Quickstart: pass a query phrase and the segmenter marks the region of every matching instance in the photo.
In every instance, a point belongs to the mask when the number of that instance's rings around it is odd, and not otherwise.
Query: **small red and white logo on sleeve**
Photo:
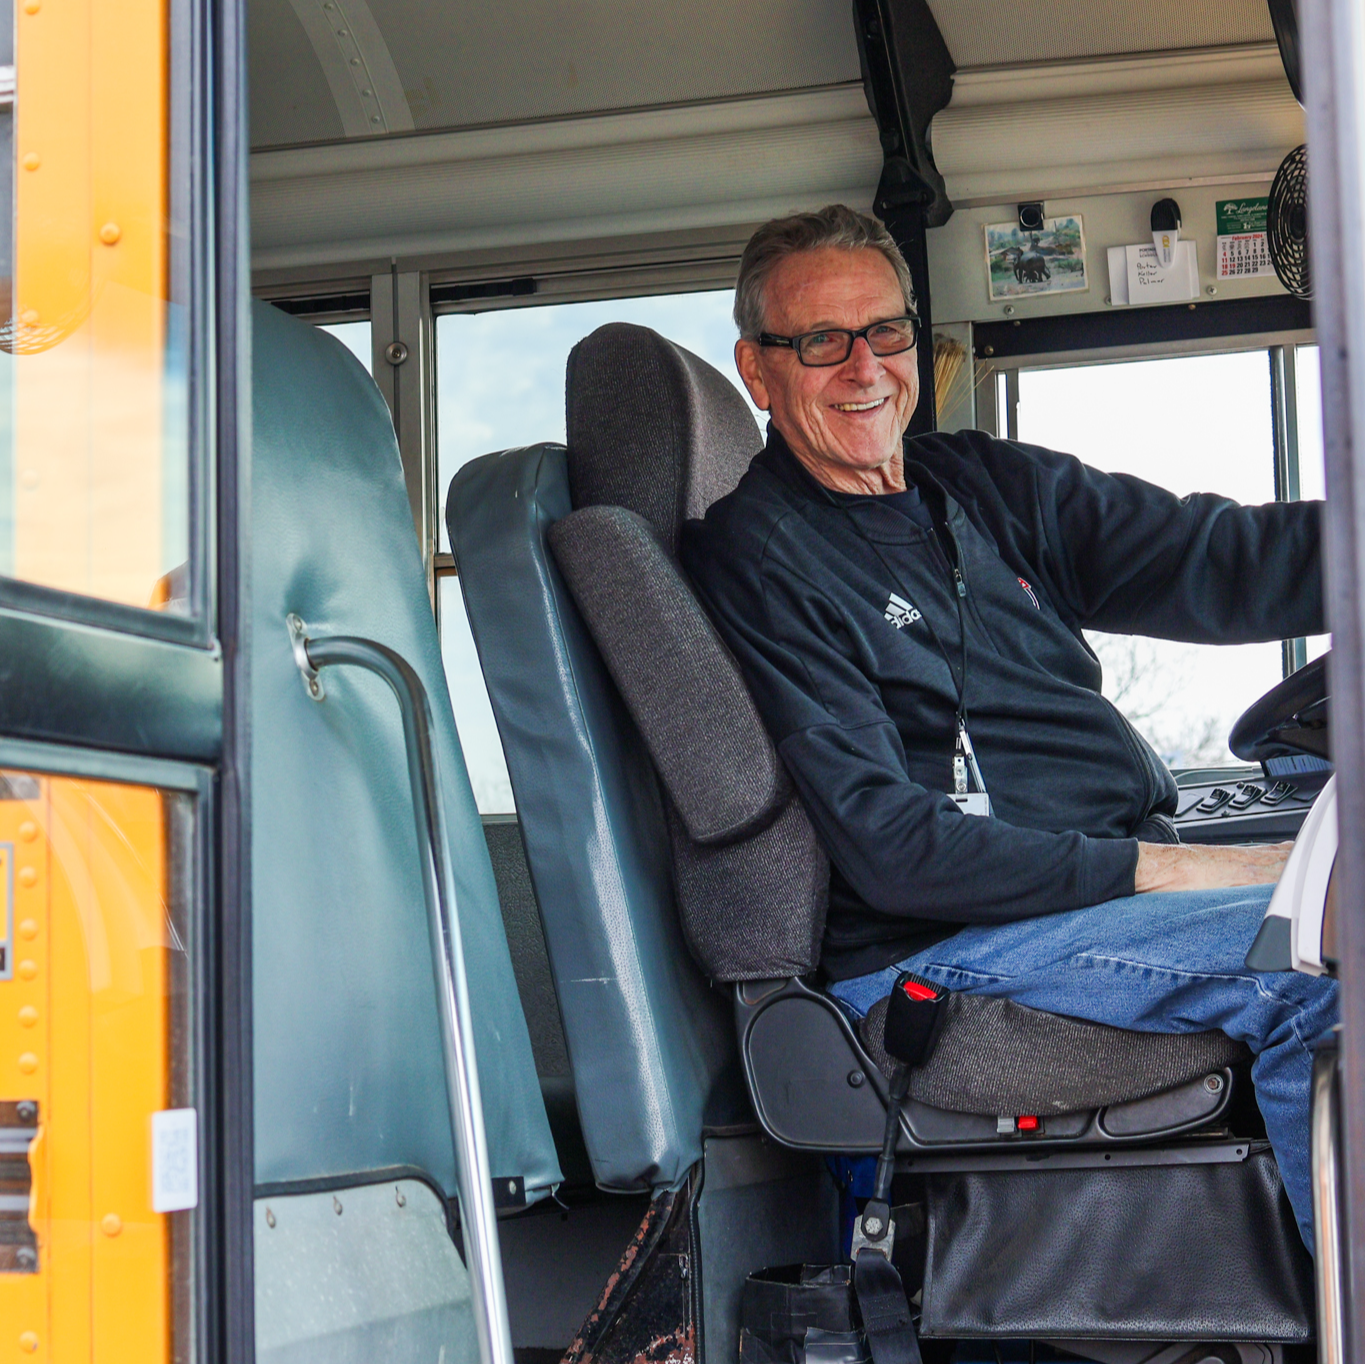
[[[1036,609],[1040,609],[1040,604],[1037,596],[1030,584],[1020,576],[1017,581],[1026,593]]]

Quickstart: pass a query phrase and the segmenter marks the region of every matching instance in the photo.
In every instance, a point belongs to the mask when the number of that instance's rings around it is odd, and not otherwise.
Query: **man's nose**
[[[878,358],[872,351],[866,337],[855,337],[848,362],[848,376],[861,383],[868,384],[875,382],[880,376],[883,369]]]

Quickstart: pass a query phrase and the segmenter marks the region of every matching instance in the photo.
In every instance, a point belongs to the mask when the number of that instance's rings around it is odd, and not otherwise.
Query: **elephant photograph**
[[[989,297],[992,301],[1040,293],[1084,291],[1088,287],[1082,220],[1078,215],[1044,219],[1041,228],[1024,230],[1015,223],[991,224],[985,227]]]

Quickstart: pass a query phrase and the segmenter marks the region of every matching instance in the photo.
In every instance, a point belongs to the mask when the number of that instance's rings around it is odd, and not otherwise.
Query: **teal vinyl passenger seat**
[[[360,668],[330,667],[322,674],[323,700],[309,696],[285,620],[296,613],[313,637],[358,636],[393,650],[414,670],[430,702],[433,746],[466,971],[491,1172],[505,1204],[543,1200],[562,1179],[536,1076],[482,829],[463,762],[391,420],[376,386],[348,350],[327,334],[260,302],[253,305],[252,753],[256,1342],[259,1359],[476,1359],[467,1274],[447,1226],[460,1209],[418,837],[400,711],[387,684]]]
[[[445,511],[469,618],[503,743],[572,1067],[576,1104],[595,1179],[604,1189],[668,1189],[710,1165],[710,1135],[760,1129],[773,1148],[853,1157],[877,1152],[888,1091],[876,1010],[860,1025],[820,988],[819,957],[828,877],[823,853],[733,663],[672,558],[681,524],[734,487],[762,439],[736,388],[698,358],[646,329],[612,323],[581,342],[568,362],[568,442],[493,453],[463,467],[451,484]],[[898,1184],[924,1217],[921,1328],[923,1336],[1304,1341],[1311,1335],[1311,1274],[1249,1093],[1246,1050],[1220,1034],[1168,1036],[1124,1032],[969,996],[953,996],[949,1021],[900,1116]],[[733,1359],[736,1283],[710,1271],[701,1256],[701,1290],[705,1358]],[[1161,1273],[1133,1276],[1131,1251]]]

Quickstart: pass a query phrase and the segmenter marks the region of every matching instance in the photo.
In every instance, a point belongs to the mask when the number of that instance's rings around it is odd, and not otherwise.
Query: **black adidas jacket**
[[[886,967],[968,923],[992,923],[1077,908],[1133,893],[1138,828],[1151,814],[1174,812],[1177,790],[1168,769],[1101,692],[1101,668],[1080,634],[1083,627],[1204,643],[1243,644],[1323,631],[1317,502],[1244,507],[1208,493],[1182,499],[1132,476],[1102,474],[1072,457],[974,432],[929,434],[906,441],[906,478],[918,486],[940,530],[926,530],[882,500],[835,498],[805,471],[770,425],[768,441],[736,489],[683,531],[682,561],[740,666],[834,865],[823,967],[836,980]],[[995,815],[965,816],[949,801],[961,667],[960,600],[966,635],[965,704],[971,736]]]

